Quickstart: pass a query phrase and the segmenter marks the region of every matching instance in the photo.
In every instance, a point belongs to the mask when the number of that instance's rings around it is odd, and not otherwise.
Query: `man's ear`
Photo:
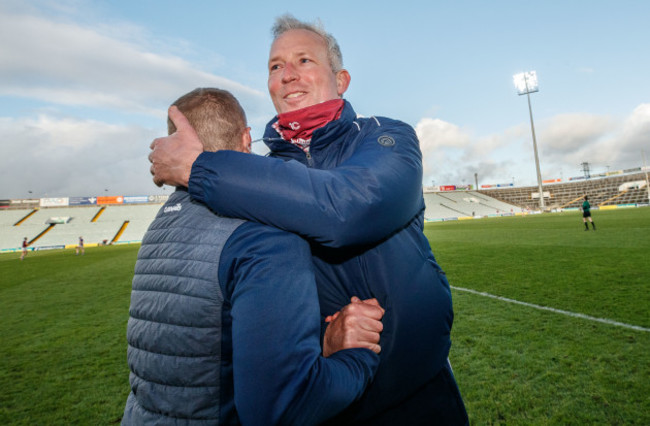
[[[351,80],[351,77],[348,71],[343,69],[336,73],[337,92],[339,96],[343,97],[342,96],[348,88]]]
[[[250,132],[251,128],[247,127],[242,134],[242,138],[241,151],[247,153],[251,153],[251,144],[252,140]]]

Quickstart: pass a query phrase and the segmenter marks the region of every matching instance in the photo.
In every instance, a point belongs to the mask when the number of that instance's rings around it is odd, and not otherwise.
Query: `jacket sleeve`
[[[258,425],[284,424],[307,425],[320,423],[341,411],[361,395],[373,376],[380,358],[368,349],[353,349],[341,351],[328,358],[321,357],[320,334],[320,311],[308,244],[295,235],[257,224],[249,223],[241,226],[228,241],[220,262],[220,280],[229,286],[227,292],[231,294],[233,370],[235,406],[243,424]]]
[[[326,170],[309,168],[296,161],[286,161],[230,151],[206,152],[199,156],[192,169],[189,186],[190,196],[208,205],[218,214],[251,220],[296,233],[310,240],[329,247],[338,247],[374,243],[405,226],[422,208],[422,169],[419,143],[413,129],[406,124],[390,120],[387,125],[374,129],[356,143],[351,156],[334,168]],[[386,144],[382,145],[378,139],[387,136],[393,139],[395,145]]]

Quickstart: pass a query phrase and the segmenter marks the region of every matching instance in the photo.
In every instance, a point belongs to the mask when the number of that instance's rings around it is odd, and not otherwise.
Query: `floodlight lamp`
[[[513,81],[518,93],[518,95],[522,95],[531,93],[538,92],[538,82],[537,77],[535,71],[530,71],[517,74],[513,76]]]

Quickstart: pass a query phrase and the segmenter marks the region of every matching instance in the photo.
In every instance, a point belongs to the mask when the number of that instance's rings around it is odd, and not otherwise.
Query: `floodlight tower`
[[[545,208],[540,167],[536,139],[530,97],[530,93],[538,92],[538,83],[536,73],[535,71],[520,73],[513,76],[514,84],[518,92],[518,95],[527,95],[529,111],[535,159],[540,205],[540,207],[543,211]]]

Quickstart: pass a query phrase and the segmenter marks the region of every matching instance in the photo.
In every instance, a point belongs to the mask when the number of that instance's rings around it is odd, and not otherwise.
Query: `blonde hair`
[[[206,151],[229,150],[240,150],[242,134],[247,127],[245,112],[235,97],[227,91],[214,88],[198,88],[178,98],[174,104],[186,117],[197,133]],[[168,134],[174,133],[176,128],[172,121],[168,117]]]

